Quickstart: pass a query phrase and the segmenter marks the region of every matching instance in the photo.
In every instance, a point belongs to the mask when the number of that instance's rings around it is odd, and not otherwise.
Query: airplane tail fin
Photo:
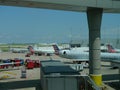
[[[34,50],[32,46],[28,46],[28,50],[31,54],[32,56],[34,54]]]
[[[59,51],[60,51],[59,47],[55,44],[53,45],[52,45],[54,49],[56,55],[59,55]]]
[[[112,45],[108,44],[107,46],[109,54],[110,53],[115,53],[116,52],[113,47]]]

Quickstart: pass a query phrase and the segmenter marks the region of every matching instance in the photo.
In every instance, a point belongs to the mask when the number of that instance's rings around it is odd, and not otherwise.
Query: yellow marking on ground
[[[2,72],[6,74],[17,75],[16,73],[5,71],[6,72]]]
[[[10,77],[11,76],[5,75],[1,77],[0,76],[0,80],[6,79]]]

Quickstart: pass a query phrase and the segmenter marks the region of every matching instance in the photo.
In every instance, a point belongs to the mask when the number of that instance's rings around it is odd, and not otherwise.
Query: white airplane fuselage
[[[11,48],[10,51],[12,51],[14,53],[23,53],[28,51],[28,49],[26,48]]]
[[[86,52],[78,50],[60,50],[59,52],[59,56],[70,59],[75,59],[81,61],[88,61],[89,59],[89,52]],[[118,53],[111,53],[105,52],[101,52],[101,60],[108,61],[116,60],[120,60],[120,54]]]
[[[33,47],[33,49],[35,53],[44,54],[54,54],[54,50],[53,47]]]
[[[53,47],[57,55],[59,55],[61,57],[69,59],[73,59],[77,61],[89,61],[89,47],[81,47],[77,48],[63,49],[65,50],[59,49],[57,45],[53,45]],[[101,60],[107,61],[120,60],[120,54],[119,53],[115,53],[103,52],[101,51],[100,56]],[[101,50],[104,50],[107,48],[102,48],[101,46]]]

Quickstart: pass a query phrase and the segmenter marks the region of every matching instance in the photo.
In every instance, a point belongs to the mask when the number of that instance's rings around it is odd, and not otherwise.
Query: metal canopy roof
[[[41,68],[44,73],[44,74],[49,75],[47,74],[52,74],[57,73],[58,74],[59,73],[61,75],[68,75],[79,74],[78,71],[75,70],[70,67],[71,66],[66,65],[63,63],[57,60],[44,60],[46,61],[41,61]]]
[[[75,70],[73,69],[69,66],[46,66],[48,67],[43,67],[43,69],[42,69],[45,75],[46,74],[50,74],[59,73],[61,75],[71,75],[75,74],[73,75],[80,74]]]

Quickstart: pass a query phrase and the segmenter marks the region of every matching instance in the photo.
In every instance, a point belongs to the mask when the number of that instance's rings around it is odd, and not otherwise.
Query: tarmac
[[[38,86],[40,83],[40,68],[28,69],[26,71],[26,78],[21,78],[22,74],[21,73],[22,66],[18,67],[17,67],[13,69],[10,68],[10,69],[6,71],[7,70],[3,71],[0,71],[0,90],[8,90],[7,87],[8,88],[12,87],[13,84],[14,86],[14,88],[10,89],[9,90],[37,90],[35,89],[40,87]],[[0,54],[0,59],[11,59],[18,58],[26,60],[26,59],[37,60],[51,60],[49,59],[56,60],[60,60],[60,61],[69,63],[73,61],[72,60],[63,58],[60,57],[55,55],[49,56],[37,56],[33,55],[29,57],[25,57],[26,53],[17,53],[7,52],[3,52],[1,53]],[[111,69],[110,64],[109,62],[101,62],[102,65],[101,70],[101,74],[105,75],[109,74],[113,75],[111,74],[118,74],[118,72],[119,74],[118,69]],[[89,74],[89,70],[88,68],[84,68],[84,70],[80,72],[80,73],[84,75],[85,74]],[[111,89],[114,90],[120,90],[119,86],[117,89]],[[24,82],[24,84],[23,85],[20,83]],[[36,85],[36,87],[33,87],[33,85]],[[27,85],[28,83],[29,81],[29,85]],[[20,89],[15,89],[18,88]],[[31,85],[30,83],[31,81]],[[24,88],[25,87],[27,88]]]

